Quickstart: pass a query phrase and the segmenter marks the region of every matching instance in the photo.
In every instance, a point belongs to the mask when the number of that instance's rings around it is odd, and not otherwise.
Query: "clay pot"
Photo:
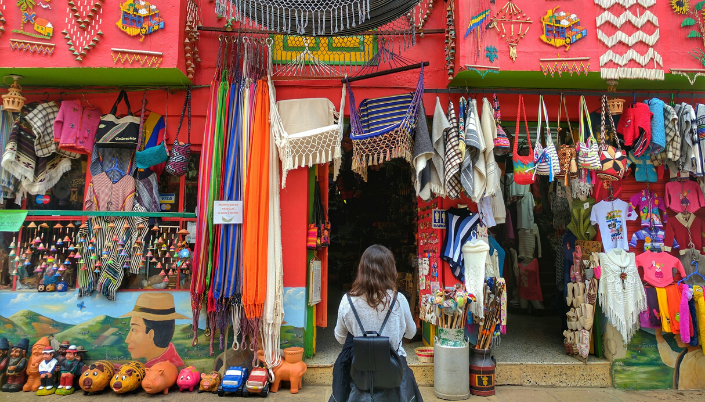
[[[301,347],[290,347],[283,350],[284,354],[284,358],[286,362],[292,364],[297,363],[302,361],[303,357],[304,349]]]

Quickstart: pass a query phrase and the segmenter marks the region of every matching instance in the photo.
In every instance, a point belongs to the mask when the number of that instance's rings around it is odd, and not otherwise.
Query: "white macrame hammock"
[[[279,157],[282,164],[282,182],[281,187],[285,188],[288,171],[305,166],[309,167],[319,164],[334,162],[333,173],[335,181],[339,172],[341,164],[341,145],[343,134],[344,120],[340,114],[345,108],[346,86],[343,84],[339,112],[333,110],[334,118],[338,120],[332,124],[290,135],[285,129],[280,115],[278,106],[285,107],[295,107],[297,103],[310,101],[312,99],[300,99],[283,102],[276,102],[276,95],[274,85],[268,77],[270,102],[270,125],[279,153]]]

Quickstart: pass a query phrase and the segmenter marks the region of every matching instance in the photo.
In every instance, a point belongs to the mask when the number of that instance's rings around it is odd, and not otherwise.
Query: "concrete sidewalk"
[[[702,402],[705,397],[705,391],[683,391],[669,390],[647,391],[624,391],[611,388],[559,388],[503,386],[498,388],[495,396],[484,398],[473,396],[468,400],[491,402],[556,402],[560,401],[571,402],[638,402],[657,401]],[[12,394],[0,393],[0,401],[23,402],[52,402],[135,401],[166,402],[223,401],[231,399],[220,398],[213,394],[181,393],[175,390],[166,395],[150,395],[141,391],[134,394],[120,395],[110,392],[97,395],[84,396],[82,392],[78,392],[70,396],[59,396],[55,395],[40,397],[33,393],[16,393]],[[321,386],[308,386],[301,390],[299,394],[293,395],[285,389],[277,393],[272,393],[265,399],[252,397],[247,399],[275,402],[296,401],[326,402],[330,395],[330,388]],[[442,401],[433,395],[433,388],[423,386],[421,390],[425,402],[435,402]],[[242,400],[237,397],[234,401]]]

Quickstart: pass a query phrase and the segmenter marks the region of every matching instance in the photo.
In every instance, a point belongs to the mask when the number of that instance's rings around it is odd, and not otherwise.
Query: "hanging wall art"
[[[10,39],[10,46],[12,50],[17,50],[28,51],[31,53],[36,53],[45,55],[49,56],[53,53],[55,48],[55,44],[51,43],[42,43],[38,42],[21,40],[17,39]]]
[[[509,0],[490,20],[490,28],[495,28],[501,37],[508,43],[510,56],[513,62],[516,62],[517,54],[516,48],[520,40],[524,38],[530,29],[530,25],[533,21],[511,0]]]
[[[698,1],[691,10],[687,1],[678,1],[672,0],[671,4],[674,12],[678,14],[683,14],[687,16],[682,22],[680,26],[683,28],[689,28],[690,30],[686,36],[689,40],[690,38],[699,39],[703,46],[693,48],[687,53],[691,56],[697,59],[704,68],[705,66],[705,0]]]
[[[581,39],[587,36],[587,29],[583,28],[579,17],[575,14],[569,14],[563,11],[557,12],[559,6],[547,11],[545,15],[540,19],[543,31],[539,39],[546,43],[558,47],[565,46],[566,52],[572,44]]]
[[[111,55],[115,65],[119,62],[123,64],[131,64],[134,62],[138,62],[142,66],[147,65],[147,67],[152,67],[157,68],[161,64],[163,56],[163,52],[157,52],[125,49],[111,48]]]
[[[13,29],[11,32],[27,36],[37,39],[52,39],[54,27],[50,21],[43,17],[34,10],[38,3],[34,0],[17,0],[16,4],[20,11],[20,29]],[[40,11],[44,9],[41,6],[36,8]]]
[[[198,10],[198,5],[192,0],[187,0],[187,13],[185,30],[186,36],[184,43],[184,51],[187,77],[192,80],[196,70],[196,63],[201,61],[198,52],[197,44],[200,38],[200,33],[198,32],[198,28],[201,24],[200,16]]]
[[[648,9],[656,4],[656,0],[594,0],[595,4],[606,10],[597,16],[597,38],[609,48],[600,58],[600,70],[602,79],[617,79],[624,78],[635,79],[664,80],[664,74],[662,56],[653,48],[660,36],[658,20]],[[629,34],[621,30],[612,35],[607,35],[600,27],[608,22],[620,29],[628,21],[640,30]],[[611,48],[619,44],[622,43],[631,48],[623,54],[615,53]],[[649,49],[643,54],[631,47],[638,43],[644,43]],[[656,28],[651,34],[642,30],[647,22],[651,22]],[[643,67],[626,67],[632,61]],[[630,7],[638,5],[647,9],[647,11],[637,7],[630,11]],[[606,67],[610,64],[615,64],[619,67]],[[614,12],[622,12],[618,17]]]
[[[5,5],[3,4],[3,0],[0,0],[0,35],[2,35],[5,31],[4,25],[6,22],[3,13],[5,10]]]
[[[143,0],[128,0],[119,5],[121,13],[120,20],[115,23],[120,30],[131,36],[135,36],[140,35],[140,41],[144,40],[145,36],[157,32],[165,27],[164,21],[160,16],[160,12],[156,5]]]
[[[579,74],[583,73],[587,77],[590,66],[590,57],[561,58],[560,55],[556,58],[544,58],[540,59],[541,65],[540,63],[541,69],[546,78],[549,74],[553,78],[556,73],[560,78],[563,73],[569,73],[571,77],[575,73]]]
[[[455,50],[456,42],[455,23],[454,2],[449,2],[446,9],[447,13],[446,19],[445,40],[445,48],[446,68],[449,82],[453,79],[454,75],[455,61]]]
[[[69,47],[68,49],[73,55],[77,61],[81,62],[91,50],[99,43],[103,33],[100,29],[102,22],[102,8],[105,0],[68,0],[67,14],[68,28],[61,32]],[[84,13],[80,14],[79,10]]]
[[[490,9],[488,7],[472,17],[469,24],[463,39],[467,39],[471,32],[475,32],[474,38],[475,40],[475,44],[474,46],[476,50],[475,55],[477,60],[480,56],[485,22],[488,18],[490,14]]]

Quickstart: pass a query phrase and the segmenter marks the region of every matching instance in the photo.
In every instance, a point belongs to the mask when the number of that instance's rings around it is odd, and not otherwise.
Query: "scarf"
[[[448,116],[449,126],[444,131],[446,152],[444,164],[445,176],[445,186],[447,193],[447,197],[451,199],[459,199],[462,188],[459,175],[460,168],[462,161],[461,157],[462,153],[460,147],[460,138],[458,134],[457,121],[454,109],[452,102],[449,102],[448,111]]]
[[[664,118],[664,107],[665,103],[661,100],[657,98],[653,98],[653,99],[646,101],[652,114],[651,123],[651,140],[647,152],[653,155],[656,155],[660,153],[665,149],[666,143],[666,136]]]
[[[663,332],[672,332],[671,327],[671,322],[668,303],[667,293],[665,288],[655,288],[656,292],[660,315],[661,324]]]
[[[1,164],[3,169],[19,180],[33,181],[35,172],[37,158],[34,149],[35,136],[26,117],[37,104],[30,104],[24,106],[20,112],[18,117],[15,121],[13,126],[5,148]]]
[[[496,130],[497,130],[494,119],[494,110],[486,96],[483,100],[483,107],[481,121],[481,125],[484,136],[484,140],[486,147],[484,151],[484,155],[486,168],[486,176],[487,180],[485,192],[485,196],[494,196],[500,189],[500,179],[501,171],[495,160],[494,151],[494,139],[497,135]],[[477,106],[473,109],[477,114]]]
[[[486,242],[479,240],[473,240],[465,243],[462,247],[465,275],[464,281],[467,292],[475,296],[475,301],[470,304],[469,309],[472,314],[479,319],[484,318],[484,293],[485,271],[486,261],[489,255],[489,246]]]
[[[414,143],[413,164],[415,168],[416,175],[415,184],[416,194],[425,201],[431,200],[431,190],[430,186],[431,180],[431,164],[428,162],[434,157],[434,150],[430,135],[423,102],[420,102],[418,111],[417,124],[414,136]]]
[[[476,130],[476,138],[477,142],[474,150],[470,151],[472,155],[473,177],[473,190],[470,194],[473,201],[477,203],[484,197],[487,189],[487,167],[484,153],[487,147],[485,140],[485,135],[483,131],[477,108],[477,103],[475,99],[471,99],[469,108],[472,115]]]
[[[599,296],[600,305],[609,321],[621,335],[625,345],[629,343],[633,336],[639,328],[639,314],[647,309],[645,290],[639,278],[639,274],[636,267],[634,254],[615,248],[606,253],[599,253],[602,274],[599,286]]]
[[[464,140],[465,144],[465,153],[461,168],[461,182],[465,191],[468,196],[472,197],[475,184],[474,181],[473,167],[475,158],[480,152],[481,144],[481,140],[478,134],[478,123],[476,119],[476,113],[474,113],[474,107],[477,105],[470,102],[468,105],[467,117],[465,123],[465,136]]]
[[[691,332],[693,329],[690,319],[689,300],[693,297],[693,292],[688,285],[683,284],[676,286],[680,286],[681,296],[679,303],[679,320],[678,318],[681,340],[685,343],[690,343],[691,339]]]
[[[698,324],[699,322],[698,328],[700,343],[704,353],[705,351],[705,298],[703,294],[703,287],[697,285],[693,287],[693,299],[696,311],[697,318]]]
[[[14,120],[11,112],[6,112],[0,104],[0,150],[5,151],[14,124]],[[18,180],[6,170],[0,166],[0,199],[11,198],[14,194]]]
[[[434,154],[431,160],[431,165],[430,169],[431,173],[430,190],[439,197],[446,197],[446,191],[443,180],[444,176],[445,139],[444,137],[445,131],[450,125],[450,124],[441,106],[439,98],[437,96],[432,125],[431,137],[434,149]]]

